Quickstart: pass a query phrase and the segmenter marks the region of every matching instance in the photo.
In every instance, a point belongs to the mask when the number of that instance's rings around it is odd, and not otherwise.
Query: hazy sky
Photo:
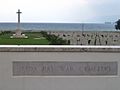
[[[101,22],[110,21],[114,22],[115,21],[119,18],[120,18],[120,0],[0,0],[0,22],[15,22],[17,21],[17,17],[16,13],[19,8],[22,12],[23,12],[21,16],[21,21],[24,22],[67,22],[72,23],[72,22],[76,23],[87,22]]]

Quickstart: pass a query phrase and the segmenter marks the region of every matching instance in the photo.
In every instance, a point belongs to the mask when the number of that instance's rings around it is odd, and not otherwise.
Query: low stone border
[[[1,45],[0,48],[0,52],[120,52],[120,46],[72,46],[74,45],[70,46],[72,45],[68,46],[61,46],[59,45],[55,46],[51,45],[53,46],[47,45]]]

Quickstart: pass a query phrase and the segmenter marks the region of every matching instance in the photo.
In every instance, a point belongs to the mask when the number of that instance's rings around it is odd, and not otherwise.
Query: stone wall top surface
[[[120,52],[120,46],[86,46],[72,45],[61,45],[63,46],[59,45],[0,45],[0,52]]]

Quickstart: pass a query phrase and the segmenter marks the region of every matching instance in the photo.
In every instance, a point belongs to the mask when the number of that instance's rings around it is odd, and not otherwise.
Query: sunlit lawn
[[[21,38],[11,38],[9,37],[13,34],[6,34],[0,35],[0,45],[48,45],[49,43],[49,41],[43,37],[42,36],[40,33],[24,33],[29,37],[27,39]]]

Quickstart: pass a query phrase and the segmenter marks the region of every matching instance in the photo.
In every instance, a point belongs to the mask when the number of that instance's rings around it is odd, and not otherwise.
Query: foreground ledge
[[[0,45],[0,52],[120,52],[120,46],[85,46],[71,45],[62,45],[64,46],[58,45]]]

